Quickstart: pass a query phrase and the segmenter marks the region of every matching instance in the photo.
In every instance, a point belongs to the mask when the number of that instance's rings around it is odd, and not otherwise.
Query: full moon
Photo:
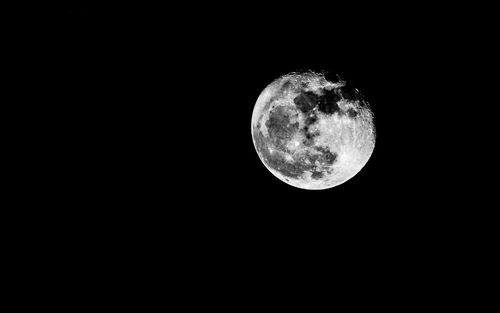
[[[360,91],[340,79],[336,82],[329,82],[323,74],[311,72],[290,73],[275,80],[264,89],[258,98],[254,107],[251,124],[252,136],[255,148],[261,160],[267,169],[280,180],[294,187],[316,190],[332,188],[345,182],[357,174],[368,161],[373,152],[375,144],[375,133],[374,118],[368,102],[364,98]]]

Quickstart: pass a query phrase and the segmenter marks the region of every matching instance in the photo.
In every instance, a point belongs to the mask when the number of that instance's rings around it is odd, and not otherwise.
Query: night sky
[[[54,29],[39,48],[45,75],[54,90],[44,112],[51,129],[49,147],[61,152],[57,160],[65,164],[65,180],[79,177],[78,188],[65,185],[68,203],[88,208],[86,215],[90,222],[100,220],[98,228],[116,227],[116,231],[127,233],[134,229],[163,238],[165,228],[171,236],[204,250],[206,254],[263,255],[280,258],[294,251],[317,257],[325,250],[325,260],[333,258],[332,251],[339,247],[349,255],[358,253],[358,261],[378,255],[409,257],[413,247],[433,246],[443,230],[465,214],[455,204],[463,158],[469,153],[462,144],[469,141],[466,132],[455,126],[464,107],[464,93],[458,94],[454,81],[467,76],[462,41],[468,29],[453,19],[444,24],[441,10],[378,6],[350,8],[307,5],[233,4],[205,4],[107,7],[76,5],[54,9]],[[288,185],[273,176],[263,165],[254,148],[250,126],[253,107],[261,91],[282,74],[310,69],[339,75],[361,91],[373,109],[377,134],[374,152],[365,167],[353,178],[337,187],[321,191],[302,190]]]
[[[365,214],[369,222],[378,215],[376,207],[384,207],[386,215],[401,214],[400,207],[409,201],[423,201],[419,194],[427,192],[440,183],[429,179],[428,167],[442,161],[440,132],[436,132],[442,108],[434,103],[444,98],[440,91],[446,89],[447,81],[437,79],[453,68],[444,48],[431,51],[429,47],[439,47],[439,38],[429,29],[418,25],[416,16],[370,14],[369,10],[350,15],[330,15],[305,8],[291,20],[287,8],[270,8],[268,12],[259,12],[258,7],[205,5],[192,9],[166,6],[153,8],[73,6],[61,8],[61,37],[58,43],[63,50],[61,71],[69,79],[63,79],[67,100],[84,105],[83,115],[96,126],[88,135],[104,132],[106,140],[113,139],[109,146],[98,140],[112,156],[125,148],[124,163],[143,161],[132,166],[152,189],[143,191],[159,202],[161,191],[190,195],[183,198],[187,203],[204,199],[203,203],[231,210],[236,207],[262,211],[277,218],[285,211],[300,215],[309,212],[323,216],[322,221],[344,215],[348,218]],[[261,91],[276,78],[290,72],[310,69],[340,76],[363,93],[374,111],[377,135],[375,150],[369,162],[359,174],[339,187],[320,192],[300,190],[286,185],[268,172],[256,154],[251,137],[250,122],[253,106]],[[431,16],[428,23],[437,22]]]

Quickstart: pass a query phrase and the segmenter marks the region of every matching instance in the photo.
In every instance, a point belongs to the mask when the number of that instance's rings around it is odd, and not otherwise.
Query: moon
[[[368,161],[374,150],[376,134],[373,114],[369,104],[359,90],[347,85],[346,81],[329,82],[323,73],[307,72],[286,74],[270,83],[260,94],[254,106],[251,124],[252,137],[256,151],[265,167],[276,177],[287,184],[301,189],[320,190],[335,187],[347,181],[357,174]]]

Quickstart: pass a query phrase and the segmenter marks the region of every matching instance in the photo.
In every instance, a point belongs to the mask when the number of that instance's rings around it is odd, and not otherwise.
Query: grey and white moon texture
[[[340,185],[356,175],[368,161],[373,152],[375,144],[375,130],[373,114],[368,103],[357,89],[347,86],[345,81],[329,82],[323,74],[312,72],[287,74],[275,80],[264,89],[258,98],[253,110],[251,126],[252,136],[256,150],[261,160],[268,170],[283,182],[299,188],[317,190],[326,189]]]

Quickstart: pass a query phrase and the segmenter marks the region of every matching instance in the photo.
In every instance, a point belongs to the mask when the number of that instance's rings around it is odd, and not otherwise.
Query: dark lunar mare
[[[295,105],[302,113],[306,114],[312,110],[317,106],[320,97],[312,92],[307,91],[303,91],[293,99],[293,101]]]
[[[280,150],[284,151],[287,143],[293,136],[298,130],[299,126],[299,122],[290,123],[290,115],[294,113],[291,112],[286,108],[282,106],[277,106],[269,113],[269,117],[265,124],[268,130],[269,136],[274,146]]]
[[[315,170],[315,171],[312,172],[311,177],[311,178],[315,179],[319,179],[323,177],[324,175],[324,173],[320,171]]]
[[[346,115],[352,118],[357,117],[358,112],[350,107],[347,111],[342,111],[337,103],[343,99],[350,101],[358,101],[361,106],[365,105],[362,94],[356,89],[350,86],[346,85],[339,88],[334,88],[330,90],[324,88],[320,90],[321,95],[318,95],[310,91],[301,90],[297,90],[298,94],[293,100],[295,105],[298,110],[307,115],[308,115],[314,110],[329,115],[336,113],[340,116]]]
[[[336,89],[326,90],[328,89],[322,89],[322,95],[318,95],[310,91],[302,91],[292,100],[297,108],[298,109],[305,114],[307,114],[315,108],[317,108],[319,112],[330,115],[336,112],[341,113],[339,107],[337,103],[341,98]]]
[[[330,151],[328,148],[324,147],[315,147],[315,151],[316,150],[319,152],[321,152],[320,162],[330,166],[334,164],[338,156],[336,153]]]
[[[304,121],[305,123],[305,125],[309,126],[317,122],[318,120],[317,114],[313,112],[310,112],[306,117]]]
[[[287,162],[283,155],[277,151],[285,152],[289,152],[286,146],[295,133],[299,131],[303,133],[305,138],[303,144],[310,147],[314,146],[314,139],[319,133],[310,131],[310,126],[314,124],[318,121],[317,112],[322,112],[326,114],[341,113],[337,103],[341,98],[339,94],[334,90],[323,90],[323,95],[318,95],[312,92],[302,90],[293,100],[296,109],[303,113],[306,116],[304,120],[304,127],[299,130],[299,123],[290,123],[291,114],[298,114],[288,107],[278,106],[269,112],[269,119],[265,122],[268,132],[268,137],[264,136],[260,131],[260,121],[258,127],[254,129],[254,138],[257,150],[267,165],[279,172],[286,177],[298,179],[303,175],[305,171],[310,171],[313,179],[319,179],[325,176],[325,172],[331,173],[329,166],[333,165],[337,158],[337,154],[330,152],[328,148],[324,147],[314,147],[319,154],[306,154],[302,159],[291,162]],[[283,92],[286,88],[291,88],[291,84],[285,84],[280,88]],[[268,146],[276,150],[273,154],[269,151]],[[267,103],[270,104],[275,99],[273,98]],[[304,161],[309,160],[309,165]],[[314,163],[318,162],[319,166]]]
[[[339,92],[342,97],[347,100],[350,101],[360,100],[361,99],[361,95],[354,87],[347,85],[345,85],[340,88]]]
[[[337,103],[342,98],[336,93],[338,92],[334,89],[330,90],[323,89],[323,94],[318,100],[318,110],[323,113],[328,114],[333,114],[337,112],[341,114],[340,109]]]
[[[318,179],[324,177],[324,171],[323,167],[333,164],[335,158],[332,153],[325,148],[319,147],[315,148],[322,154],[306,154],[302,159],[291,162],[287,162],[282,154],[276,151],[288,152],[286,145],[298,129],[298,123],[290,124],[290,112],[285,107],[277,107],[270,113],[269,118],[266,122],[269,136],[264,136],[261,132],[259,127],[254,127],[254,138],[257,151],[262,157],[265,163],[282,174],[286,177],[297,179],[301,177],[305,171],[312,171],[312,179]],[[269,151],[268,146],[276,150],[273,154]],[[317,122],[312,116],[309,122]],[[318,161],[320,165],[319,167],[314,163]],[[309,165],[304,161],[309,160]],[[314,143],[311,140],[311,145]]]
[[[305,138],[303,141],[303,144],[309,147],[313,145],[314,143],[314,138],[318,136],[320,132],[312,132],[309,127],[318,121],[318,119],[317,115],[314,111],[310,111],[304,120],[304,127],[300,130],[303,134]]]

